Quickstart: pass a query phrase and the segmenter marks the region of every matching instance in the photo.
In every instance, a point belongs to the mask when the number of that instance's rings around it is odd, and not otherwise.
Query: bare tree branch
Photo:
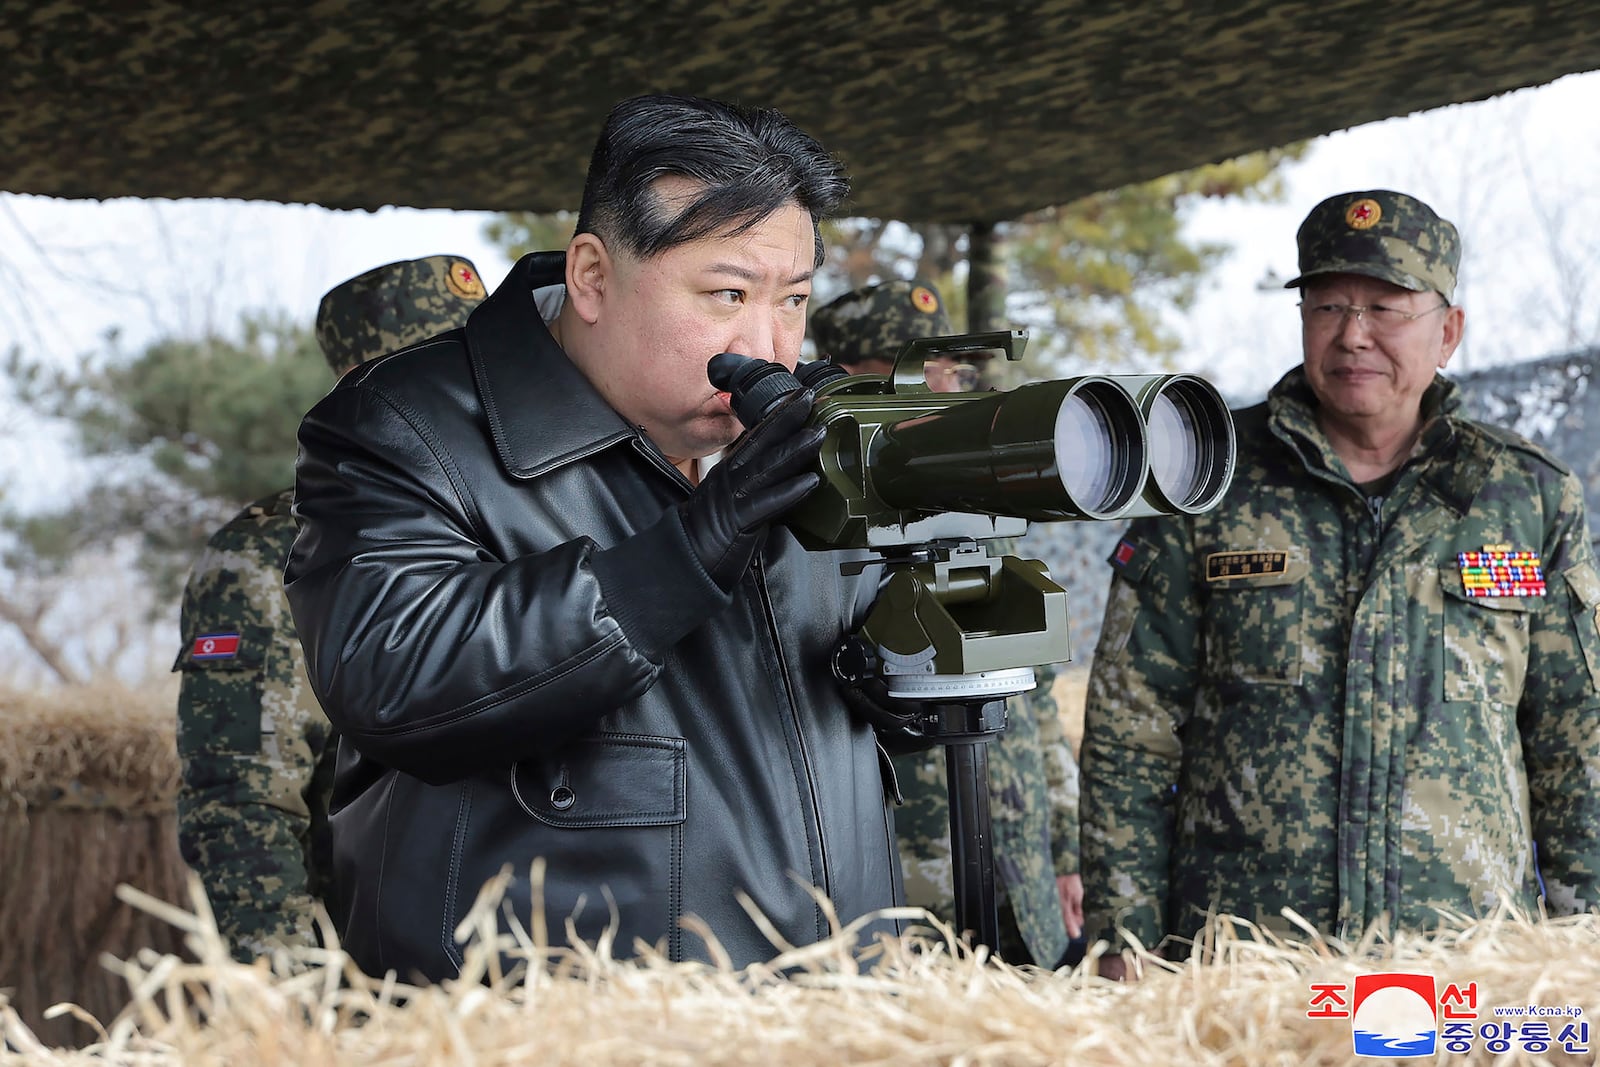
[[[62,684],[79,686],[86,680],[61,657],[59,643],[48,636],[42,628],[42,622],[47,606],[40,603],[30,610],[0,594],[0,619],[12,625],[29,648],[50,670]]]

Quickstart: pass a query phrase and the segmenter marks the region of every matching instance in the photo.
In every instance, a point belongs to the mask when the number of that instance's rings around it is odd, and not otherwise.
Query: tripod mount
[[[914,707],[906,731],[945,748],[955,913],[958,929],[971,935],[975,943],[997,949],[999,934],[988,779],[988,745],[1005,732],[1007,697],[1028,692],[1036,685],[1034,666],[1069,659],[1065,591],[1050,581],[1041,562],[1009,556],[992,557],[982,544],[965,540],[925,545],[885,560],[890,572],[865,622],[835,655],[835,672],[849,685],[874,677],[889,697]]]

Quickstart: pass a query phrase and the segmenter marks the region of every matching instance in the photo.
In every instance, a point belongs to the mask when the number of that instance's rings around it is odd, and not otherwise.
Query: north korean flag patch
[[[208,660],[232,658],[239,653],[240,635],[235,632],[203,635],[196,637],[191,649],[191,660]]]
[[[1130,533],[1119,540],[1106,559],[1118,579],[1133,583],[1141,583],[1159,556],[1158,550],[1150,543]]]

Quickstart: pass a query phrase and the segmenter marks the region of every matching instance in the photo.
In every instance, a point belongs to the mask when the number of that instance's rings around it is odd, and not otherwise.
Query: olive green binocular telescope
[[[991,555],[984,540],[1021,535],[1032,521],[1102,520],[1201,513],[1221,502],[1237,462],[1235,431],[1226,403],[1209,383],[1193,375],[1085,376],[1031,383],[1006,391],[944,393],[927,386],[925,363],[995,349],[1016,361],[1027,339],[1021,330],[911,340],[900,350],[890,375],[853,375],[829,363],[802,364],[792,373],[780,365],[723,352],[707,365],[710,382],[730,394],[733,411],[748,428],[796,388],[813,390],[812,425],[826,428],[818,463],[822,483],[781,519],[808,550],[866,549],[843,568],[861,570],[860,554],[882,560],[886,573],[861,629],[845,638],[834,654],[833,672],[846,687],[873,687],[920,710],[907,714],[906,731],[945,746],[957,925],[983,945],[999,945],[985,747],[1006,728],[1006,698],[1036,687],[1035,666],[1070,660],[1065,593],[1039,561]]]
[[[1102,520],[1205,512],[1219,502],[1231,482],[1236,458],[1234,427],[1226,404],[1213,386],[1192,374],[1088,375],[1031,383],[1006,391],[936,393],[926,385],[924,365],[932,359],[996,350],[1020,360],[1027,334],[1020,330],[913,339],[899,352],[892,375],[853,375],[829,363],[802,364],[792,375],[779,365],[723,353],[707,369],[713,384],[732,393],[735,413],[749,426],[777,399],[802,386],[814,389],[813,424],[827,427],[819,464],[823,483],[783,520],[805,547],[890,549],[946,539],[978,539],[1019,535],[1034,521]]]

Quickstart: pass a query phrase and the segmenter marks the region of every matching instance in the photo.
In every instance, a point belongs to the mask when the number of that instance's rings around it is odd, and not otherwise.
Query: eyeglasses
[[[972,363],[954,363],[940,361],[925,363],[924,368],[925,379],[931,388],[944,387],[943,391],[972,391],[978,386],[981,376],[979,368]]]
[[[1374,335],[1390,334],[1401,330],[1411,322],[1449,307],[1446,302],[1423,311],[1414,313],[1379,304],[1367,305],[1340,303],[1323,303],[1309,304],[1303,301],[1298,304],[1305,323],[1320,330],[1330,330],[1341,327],[1347,315],[1354,314],[1358,322],[1364,322]]]

